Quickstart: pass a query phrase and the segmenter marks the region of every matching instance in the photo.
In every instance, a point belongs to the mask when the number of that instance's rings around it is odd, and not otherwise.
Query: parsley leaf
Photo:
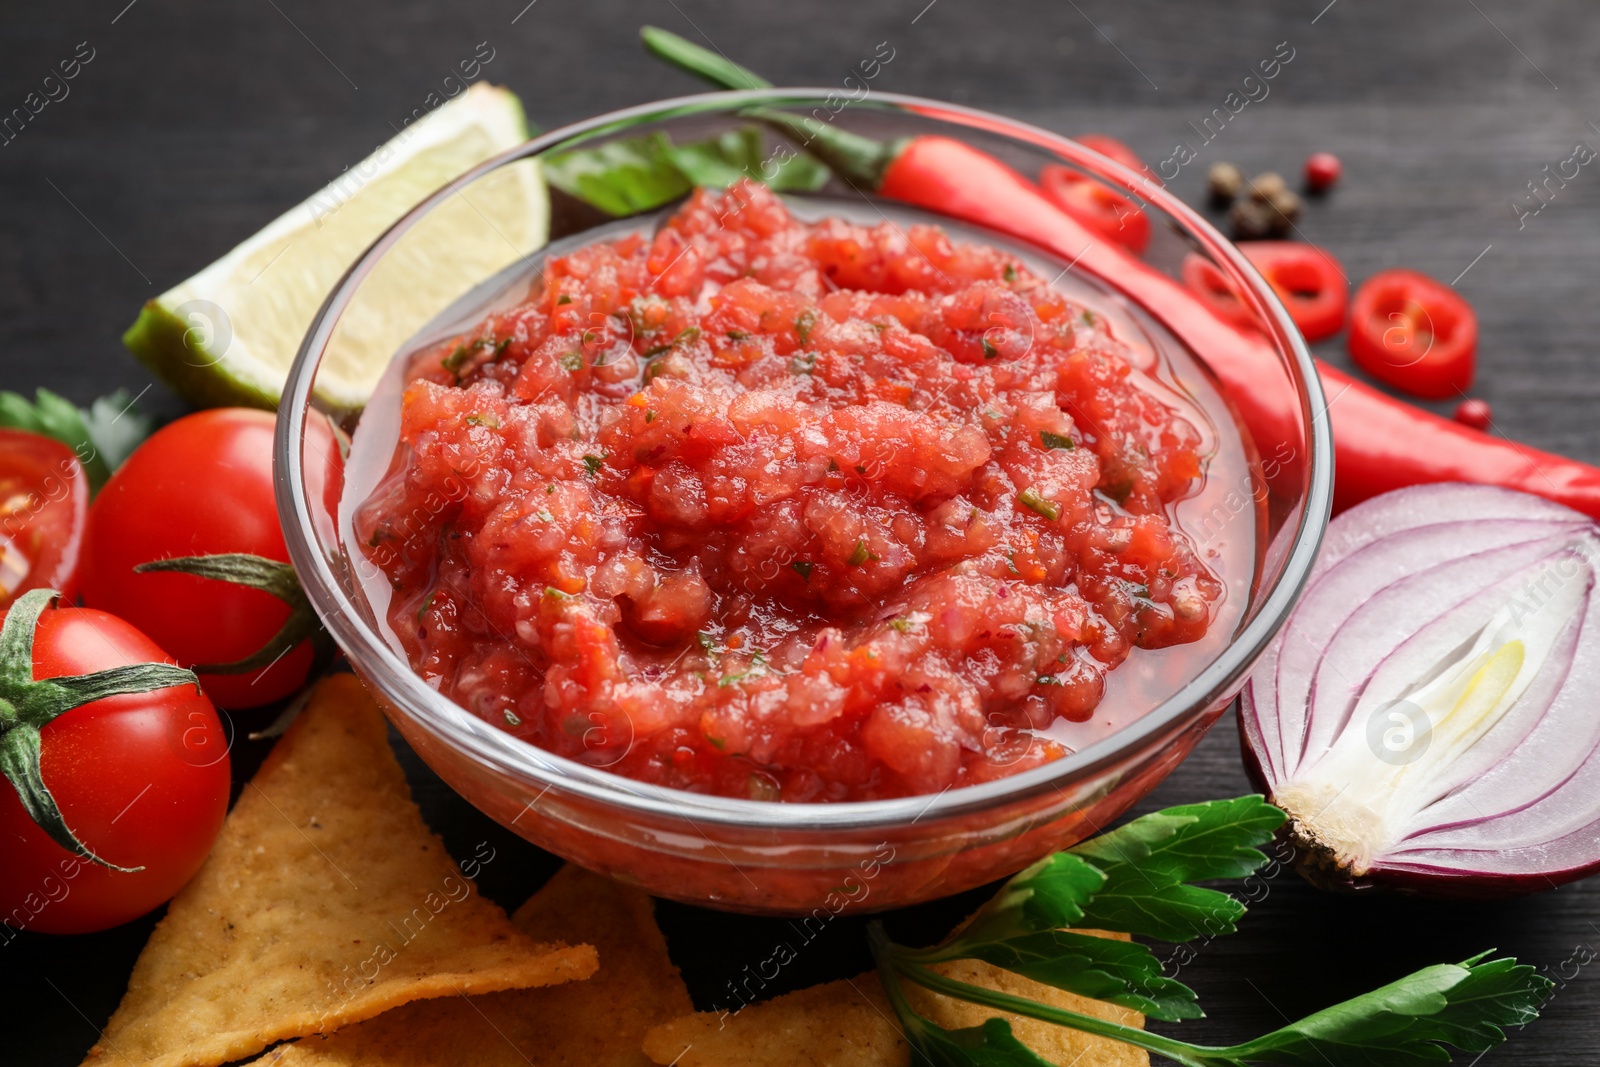
[[[1257,846],[1267,843],[1286,816],[1256,795],[1231,800],[1183,806],[1148,815],[1072,848],[1071,852],[1094,863],[1106,876],[1106,884],[1085,909],[1084,924],[1180,942],[1232,932],[1245,910],[1240,902],[1221,892],[1186,884],[1194,881],[1245,877],[1267,862]]]
[[[1188,986],[1161,974],[1162,965],[1145,945],[1062,930],[1049,930],[1001,940],[964,946],[962,956],[984,961],[1033,980],[1083,996],[1131,1008],[1158,1020],[1173,1021],[1202,1017],[1195,994]]]
[[[979,1026],[954,1030],[938,1027],[912,1009],[900,984],[906,979],[944,996],[1121,1041],[1191,1067],[1256,1067],[1264,1064],[1419,1067],[1449,1061],[1447,1046],[1478,1054],[1504,1041],[1506,1029],[1534,1020],[1554,984],[1529,966],[1481,955],[1457,964],[1432,966],[1245,1043],[1225,1047],[1197,1045],[955,978],[938,964],[973,958],[1059,989],[1138,1010],[1158,1020],[1177,1021],[1201,1016],[1193,991],[1162,974],[1160,964],[1146,946],[1060,929],[1067,924],[1094,925],[1175,940],[1196,936],[1205,917],[1205,934],[1229,933],[1244,907],[1222,893],[1189,885],[1188,881],[1247,876],[1267,861],[1259,849],[1285,819],[1282,811],[1253,796],[1173,808],[1141,818],[1032,866],[1008,882],[997,897],[945,943],[928,949],[910,949],[890,942],[878,923],[868,927],[869,940],[885,990],[913,1050],[938,1067],[1035,1067],[1044,1062],[1018,1040],[1005,1020],[992,1017]]]
[[[726,187],[743,177],[755,179],[778,191],[815,191],[827,181],[830,173],[811,156],[800,153],[766,153],[760,128],[751,125],[702,141],[677,146],[662,132],[559,153],[544,160],[543,167],[547,180],[559,189],[611,215],[621,217],[652,210],[684,196],[695,186]]]
[[[975,943],[1076,925],[1084,918],[1084,908],[1106,884],[1106,875],[1082,858],[1066,851],[1041,860],[1012,878],[991,901],[978,911],[960,933],[956,943],[969,946]]]
[[[1482,962],[1482,955],[1458,964],[1441,964],[1423,969],[1380,988],[1318,1012],[1253,1041],[1225,1050],[1233,1063],[1314,1064],[1332,1062],[1362,1067],[1396,1064],[1431,1064],[1449,1059],[1441,1045],[1448,1044],[1467,1052],[1481,1053],[1504,1041],[1504,1027],[1524,1025],[1538,1017],[1538,1007],[1554,985],[1531,968],[1506,957]]]

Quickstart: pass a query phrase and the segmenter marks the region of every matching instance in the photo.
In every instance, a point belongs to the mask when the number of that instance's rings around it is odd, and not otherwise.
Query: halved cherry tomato
[[[1473,379],[1478,331],[1477,319],[1469,304],[1451,288],[1415,271],[1396,269],[1375,274],[1358,288],[1352,308],[1349,352],[1358,366],[1376,379],[1413,395],[1436,399],[1454,397],[1467,391]]]
[[[1307,342],[1314,342],[1336,334],[1343,326],[1348,300],[1348,288],[1340,265],[1328,252],[1306,243],[1279,241],[1249,241],[1237,246],[1270,284]],[[1182,275],[1187,285],[1202,297],[1215,314],[1231,324],[1259,328],[1257,317],[1240,299],[1218,267],[1205,258],[1191,252],[1182,263]]]
[[[1074,138],[1078,143],[1111,159],[1135,172],[1139,172],[1145,169],[1144,163],[1126,144],[1108,135],[1096,133],[1087,133]]]
[[[1133,200],[1088,175],[1063,165],[1049,164],[1041,170],[1039,180],[1042,191],[1058,208],[1101,237],[1121,245],[1136,254],[1141,253],[1149,242],[1150,226],[1146,214]]]
[[[26,590],[48,587],[73,595],[89,498],[87,479],[78,457],[66,446],[49,438],[21,430],[0,429],[0,611]]]

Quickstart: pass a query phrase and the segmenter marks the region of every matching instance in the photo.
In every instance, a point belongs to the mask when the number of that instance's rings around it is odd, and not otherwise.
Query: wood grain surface
[[[152,383],[117,342],[142,302],[206,264],[377,146],[483,41],[494,51],[483,77],[521,93],[532,120],[547,127],[698,87],[643,55],[634,33],[646,21],[701,39],[785,84],[835,85],[882,41],[895,49],[876,87],[951,99],[1023,118],[1062,133],[1110,132],[1154,162],[1166,157],[1258,62],[1287,41],[1295,53],[1264,99],[1244,109],[1171,185],[1198,203],[1206,165],[1219,159],[1295,177],[1309,151],[1331,149],[1345,161],[1344,183],[1306,212],[1302,236],[1332,250],[1354,282],[1385,266],[1408,265],[1455,284],[1479,311],[1482,333],[1478,394],[1493,403],[1499,432],[1542,448],[1600,462],[1596,345],[1600,319],[1600,174],[1592,163],[1533,215],[1527,187],[1582,143],[1600,146],[1600,10],[1579,0],[1532,4],[1498,0],[1281,0],[1272,4],[1016,0],[898,0],[715,4],[693,0],[492,0],[316,3],[311,0],[107,0],[27,4],[9,0],[0,14],[0,119],[24,103],[61,61],[92,53],[63,97],[0,136],[0,387],[50,387],[82,403],[122,385],[139,393]],[[1481,1058],[1483,1064],[1599,1065],[1600,965],[1579,965],[1600,950],[1600,882],[1501,904],[1436,904],[1394,897],[1330,897],[1285,874],[1271,881],[1239,934],[1204,945],[1180,975],[1197,989],[1210,1017],[1169,1029],[1203,1043],[1242,1039],[1421,966],[1494,947],[1540,967],[1560,984],[1542,1019]],[[115,1005],[153,918],[101,935],[67,940],[24,934],[0,948],[0,1064],[76,1064]],[[727,917],[668,903],[659,910],[672,950],[701,1006],[778,938],[782,921]],[[459,856],[490,840],[503,858],[484,870],[483,889],[510,907],[521,902],[555,866],[472,810],[404,752],[424,813]],[[1247,791],[1231,715],[1140,809]],[[780,974],[784,990],[859,972],[867,963],[860,921],[841,919]],[[972,895],[891,915],[892,932],[927,939],[973,906]],[[238,719],[237,775],[248,775],[266,747],[241,739],[259,720]],[[162,417],[184,410],[176,398],[154,385],[140,403]],[[1320,348],[1344,363],[1342,338]]]

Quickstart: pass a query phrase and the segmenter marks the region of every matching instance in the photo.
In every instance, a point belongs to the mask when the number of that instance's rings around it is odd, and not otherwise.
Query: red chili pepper
[[[1296,441],[1301,436],[1300,417],[1288,394],[1281,359],[1263,334],[1226,323],[1185,286],[1059,211],[1038,187],[998,159],[960,140],[929,135],[883,144],[782,112],[762,109],[756,116],[790,133],[847,179],[889,198],[1006,233],[1050,251],[1115,287],[1177,335],[1214,372],[1242,422],[1261,441]],[[1335,511],[1395,488],[1444,481],[1465,481],[1503,486],[1543,496],[1600,519],[1600,469],[1483,434],[1390,397],[1317,360],[1327,397],[1336,455]],[[723,62],[753,80],[756,76],[677,37],[669,50],[662,30],[646,43],[665,59],[717,80],[703,66]],[[681,59],[685,47],[710,58],[700,66]],[[1295,463],[1280,464],[1280,478],[1292,475]],[[963,113],[949,112],[952,121],[970,121]]]
[[[1600,519],[1600,469],[1572,460],[1495,437],[1401,402],[1322,363],[1318,367],[1330,404],[1328,411],[1335,437],[1337,470],[1334,500],[1336,512],[1377,494],[1411,485],[1442,481],[1464,481],[1516,489],[1553,500]]]
[[[1352,324],[1348,345],[1355,364],[1375,378],[1412,395],[1434,399],[1450,398],[1463,394],[1472,382],[1478,333],[1477,319],[1469,304],[1452,289],[1420,273],[1407,270],[1385,270],[1366,280],[1357,290],[1352,311]]]
[[[1343,327],[1348,301],[1348,285],[1341,267],[1328,252],[1307,243],[1283,241],[1249,241],[1237,246],[1271,285],[1308,343],[1331,337]],[[1186,257],[1181,268],[1184,280],[1220,316],[1232,324],[1248,327],[1258,326],[1255,314],[1240,298],[1219,268],[1205,258],[1193,252]]]
[[[1132,199],[1084,173],[1063,165],[1049,164],[1041,169],[1039,181],[1042,190],[1056,206],[1105,238],[1115,241],[1136,254],[1141,253],[1148,243],[1150,232],[1148,218]]]
[[[1079,144],[1103,155],[1137,173],[1146,170],[1144,163],[1132,149],[1122,142],[1108,135],[1096,133],[1087,133],[1074,138]]]

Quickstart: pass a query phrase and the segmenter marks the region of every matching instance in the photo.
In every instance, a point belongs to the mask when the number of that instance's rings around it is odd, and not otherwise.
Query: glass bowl
[[[545,850],[666,897],[721,909],[827,918],[845,909],[879,910],[927,900],[982,884],[1098,832],[1169,774],[1225,709],[1292,607],[1309,572],[1329,513],[1333,457],[1323,398],[1306,345],[1270,288],[1227,240],[1159,184],[1067,139],[1002,117],[924,99],[875,93],[852,99],[830,90],[762,90],[686,97],[616,112],[543,135],[477,168],[413,208],[363,254],[326,301],[303,343],[280,408],[276,447],[280,514],[292,557],[313,605],[407,742],[451,786],[486,814]],[[1213,353],[1236,363],[1247,350],[1257,362],[1244,373],[1211,363],[1260,457],[1197,518],[1200,531],[1253,526],[1253,573],[1235,575],[1232,619],[1207,665],[1172,686],[1142,717],[1050,763],[986,783],[901,799],[818,804],[731,799],[648,785],[543,751],[474,716],[424,683],[382,631],[362,581],[376,569],[340,538],[341,505],[361,496],[360,480],[329,445],[328,420],[348,434],[365,414],[372,436],[396,421],[392,391],[365,408],[339,370],[339,348],[371,334],[376,319],[361,300],[393,273],[423,270],[442,304],[388,312],[385,336],[418,336],[476,306],[507,277],[536,270],[541,253],[528,246],[526,213],[496,218],[505,182],[526,181],[534,162],[568,150],[659,133],[679,145],[752,127],[748,108],[780,108],[810,123],[877,139],[946,138],[983,151],[1030,178],[1052,164],[1130,197],[1146,214],[1152,234],[1141,263],[1089,240],[1079,252],[1024,225],[981,237],[1017,248],[1134,310],[1145,330],[1210,333]],[[901,220],[907,206],[835,177],[815,193],[786,193],[797,212],[847,210]],[[1219,333],[1180,286],[1198,259],[1233,291],[1247,332]],[[628,225],[552,190],[552,241],[562,249]],[[942,179],[969,205],[995,204],[994,180],[950,171]],[[460,232],[448,255],[417,256],[418,241],[443,225]],[[792,153],[807,137],[763,127],[763,151]],[[1138,652],[1116,672],[1140,671]],[[967,232],[963,219],[937,219]]]

